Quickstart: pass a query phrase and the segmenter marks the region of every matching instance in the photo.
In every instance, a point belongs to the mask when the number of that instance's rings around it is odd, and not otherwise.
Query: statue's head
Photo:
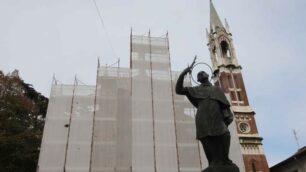
[[[206,82],[204,81],[208,81],[209,75],[204,71],[200,71],[197,75],[197,81],[201,83]]]

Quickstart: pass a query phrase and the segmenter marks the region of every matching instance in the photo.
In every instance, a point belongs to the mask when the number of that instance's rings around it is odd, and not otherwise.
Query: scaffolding
[[[97,67],[97,81],[95,86],[80,85],[76,83],[72,85],[62,85],[53,84],[51,92],[37,171],[42,172],[199,172],[208,165],[201,146],[195,138],[195,109],[184,96],[176,95],[173,88],[180,73],[171,71],[168,35],[164,37],[151,37],[149,32],[148,36],[141,36],[131,35],[130,52],[130,68],[110,67]],[[235,145],[231,147],[231,158],[238,164],[243,164],[238,141],[237,133],[232,133],[232,139]],[[185,78],[185,85],[191,85],[190,78]],[[232,125],[231,131],[236,131]]]

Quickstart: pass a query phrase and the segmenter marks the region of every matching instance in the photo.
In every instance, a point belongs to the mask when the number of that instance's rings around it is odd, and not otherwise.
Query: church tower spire
[[[242,75],[241,69],[242,69],[238,62],[233,42],[232,35],[229,30],[228,22],[225,19],[225,28],[221,21],[217,12],[211,0],[210,1],[210,30],[207,34],[208,42],[208,47],[210,54],[212,63],[213,73],[212,78],[215,85],[221,87],[227,95],[229,95],[230,100],[235,117],[235,122],[240,144],[240,148],[242,153],[246,172],[252,171],[257,171],[268,172],[269,170],[267,162],[262,146],[262,138],[259,136],[255,119],[255,113],[252,109],[249,103]]]
[[[235,49],[233,44],[232,35],[229,31],[229,27],[227,21],[225,23],[226,27],[224,27],[223,23],[222,23],[216,10],[211,0],[210,3],[210,31],[208,34],[208,42],[210,54],[211,57],[214,74],[221,69],[231,66],[235,68],[241,68],[236,57]],[[214,75],[213,78],[217,80],[217,76]]]
[[[218,27],[222,28],[223,26],[223,25],[215,8],[212,2],[212,0],[210,0],[210,28],[211,30],[215,30]]]

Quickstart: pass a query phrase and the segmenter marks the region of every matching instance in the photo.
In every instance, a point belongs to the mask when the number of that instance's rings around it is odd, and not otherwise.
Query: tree
[[[1,70],[0,73],[0,171],[15,172],[27,172],[36,171],[36,169],[41,141],[45,117],[48,103],[48,99],[36,91],[31,85],[26,83],[21,79],[19,78],[17,69],[10,74],[5,75]]]

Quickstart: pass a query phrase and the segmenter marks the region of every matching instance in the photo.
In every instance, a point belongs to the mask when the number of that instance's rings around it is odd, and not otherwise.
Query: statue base
[[[239,168],[234,164],[230,164],[232,165],[213,165],[208,167],[201,172],[239,172]]]

